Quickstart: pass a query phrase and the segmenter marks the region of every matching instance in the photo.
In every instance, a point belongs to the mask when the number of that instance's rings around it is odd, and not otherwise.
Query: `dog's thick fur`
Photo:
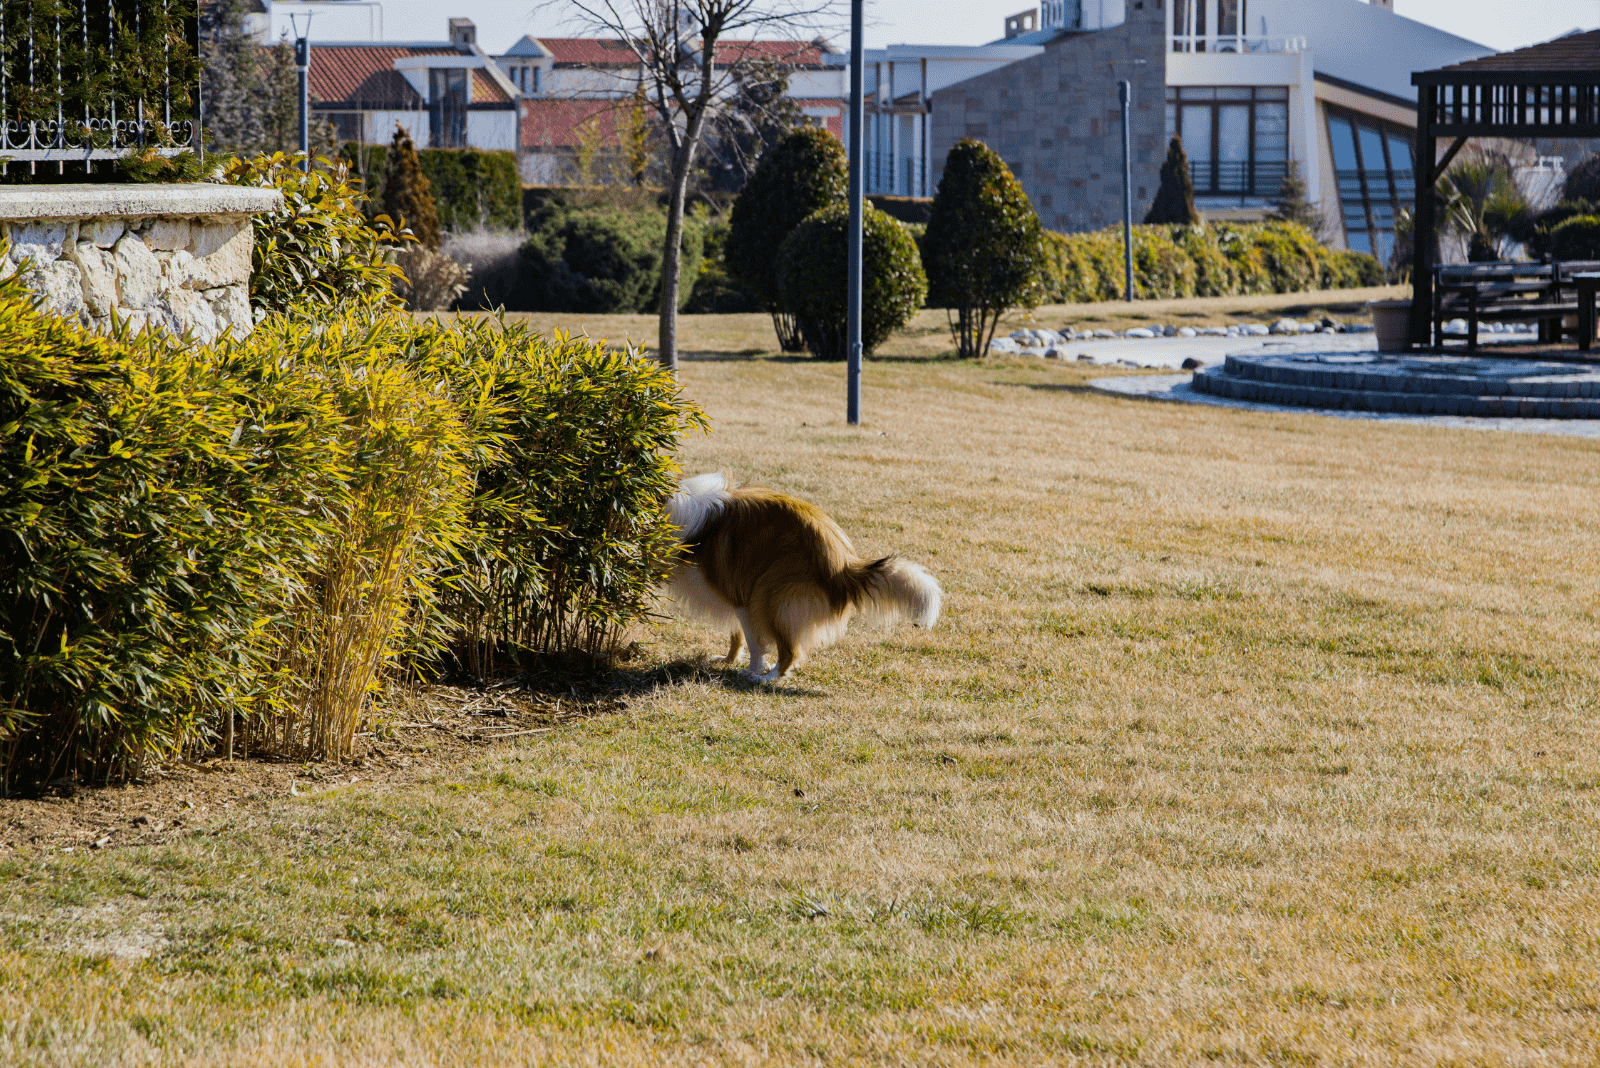
[[[726,663],[732,667],[746,644],[750,653],[748,676],[769,682],[788,676],[811,652],[841,636],[853,616],[887,623],[907,617],[917,626],[932,627],[939,617],[942,595],[938,583],[920,566],[891,555],[871,562],[857,556],[847,536],[831,518],[809,503],[761,487],[733,488],[724,474],[714,473],[687,479],[667,503],[669,512],[685,551],[667,591],[686,613],[726,628],[731,633]],[[776,648],[776,664],[767,669],[768,653]]]

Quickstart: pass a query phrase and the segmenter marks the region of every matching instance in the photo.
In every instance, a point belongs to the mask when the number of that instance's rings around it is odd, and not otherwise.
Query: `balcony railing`
[[[117,159],[152,148],[166,156],[200,147],[198,32],[194,0],[4,0],[0,5],[0,163],[70,162]]]
[[[1171,36],[1171,51],[1179,52],[1255,54],[1274,53],[1299,53],[1307,50],[1306,38],[1302,36],[1254,36],[1242,34],[1224,35],[1185,34]]]
[[[1288,171],[1285,161],[1220,161],[1190,160],[1191,183],[1197,196],[1215,196],[1220,195],[1265,197],[1276,196]]]

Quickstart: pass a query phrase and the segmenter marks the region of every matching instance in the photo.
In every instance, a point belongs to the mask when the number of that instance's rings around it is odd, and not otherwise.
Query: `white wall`
[[[1248,0],[1249,32],[1275,37],[1303,35],[1316,55],[1316,71],[1414,102],[1417,91],[1410,81],[1410,74],[1490,55],[1494,50],[1360,0]]]
[[[475,149],[513,151],[517,150],[517,118],[515,110],[499,111],[469,111],[467,115],[467,144]]]

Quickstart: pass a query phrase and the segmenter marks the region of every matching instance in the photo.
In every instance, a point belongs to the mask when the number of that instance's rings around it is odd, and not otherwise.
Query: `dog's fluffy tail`
[[[922,566],[894,555],[851,568],[860,590],[855,599],[858,612],[866,622],[890,623],[907,618],[918,627],[932,628],[939,618],[942,601],[942,590],[938,583]]]
[[[669,517],[678,530],[679,542],[686,542],[694,539],[703,531],[707,523],[726,507],[733,487],[725,472],[712,472],[683,480],[678,491],[669,497],[666,505]]]

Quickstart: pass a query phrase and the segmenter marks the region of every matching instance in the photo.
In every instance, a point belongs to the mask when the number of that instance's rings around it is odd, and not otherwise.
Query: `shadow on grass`
[[[741,673],[707,657],[683,658],[639,668],[627,666],[626,660],[609,662],[576,655],[527,658],[514,670],[494,679],[476,683],[458,679],[458,686],[527,698],[540,710],[534,718],[552,723],[591,718],[622,711],[634,702],[664,689],[697,683],[747,691],[763,691],[786,696],[826,696],[822,692],[787,684],[774,685],[751,681]]]

